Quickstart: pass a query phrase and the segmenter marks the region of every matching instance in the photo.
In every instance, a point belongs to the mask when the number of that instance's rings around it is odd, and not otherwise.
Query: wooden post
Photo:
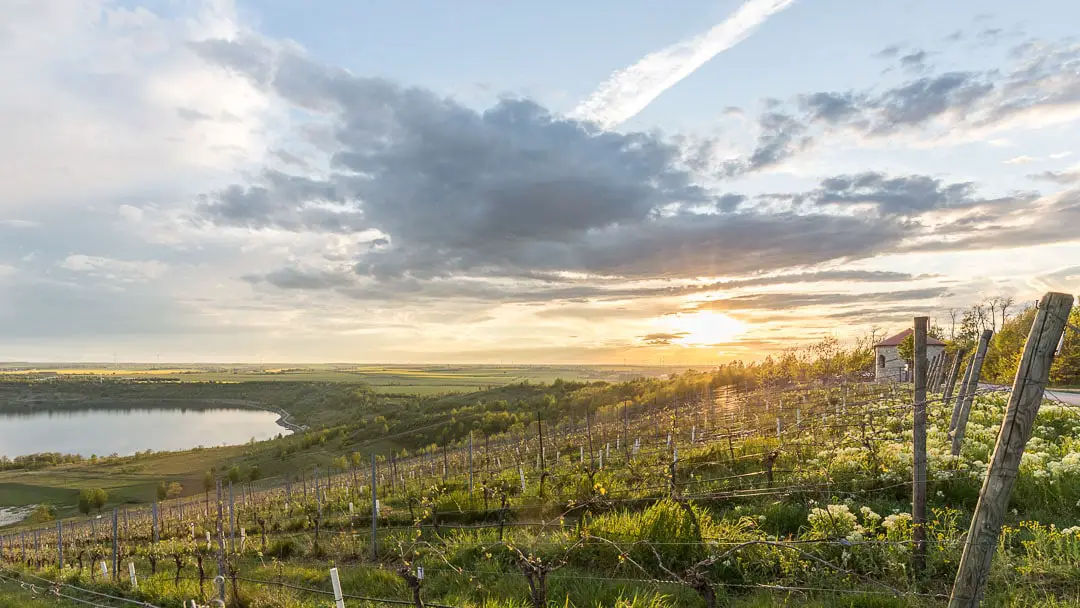
[[[223,491],[221,479],[216,482],[217,498],[217,518],[216,533],[218,541],[217,565],[218,577],[221,581],[219,588],[219,599],[223,606],[225,601],[225,586],[224,582],[227,574],[225,567],[225,549],[223,515]]]
[[[959,371],[966,353],[966,349],[960,348],[955,354],[955,359],[944,390],[942,398],[942,403],[947,407],[951,400]]]
[[[927,372],[926,345],[928,317],[914,317],[914,353],[913,368],[914,400],[913,445],[913,496],[912,515],[914,548],[913,555],[913,570],[918,577],[925,570],[925,540],[927,464],[927,429],[926,394]]]
[[[964,399],[965,391],[967,390],[968,382],[970,378],[975,358],[974,354],[966,367],[966,370],[960,385],[958,393],[953,407],[948,431],[948,435],[951,437],[955,428]]]
[[[58,559],[58,568],[62,574],[64,564],[63,561],[63,537],[62,522],[58,520],[57,523],[57,537]],[[0,540],[0,556],[2,556],[2,540]]]
[[[235,520],[234,499],[233,484],[231,480],[228,485],[229,503],[229,529],[230,537],[229,550],[231,553],[235,553],[235,526],[236,522]]]
[[[587,437],[589,450],[590,450],[589,468],[590,472],[595,470],[592,433],[591,416],[591,405],[586,411]]]
[[[372,507],[371,538],[371,552],[373,561],[377,561],[378,556],[377,543],[378,507],[376,479],[377,481],[377,463],[376,456],[373,452],[371,455],[371,485]],[[444,449],[444,458],[445,456],[445,447]]]
[[[469,469],[468,476],[468,491],[470,499],[472,498],[473,494],[473,436],[472,431],[470,431],[468,441],[468,465]]]
[[[112,521],[112,561],[113,581],[118,582],[118,562],[119,564],[118,543],[119,514],[117,508],[114,507]]]
[[[976,354],[972,363],[972,372],[967,385],[957,418],[955,427],[953,430],[951,452],[954,457],[959,455],[966,426],[981,372],[981,368],[984,360],[989,341],[994,331],[987,329],[982,333]]]
[[[980,604],[1008,504],[1025,446],[1030,436],[1044,393],[1054,355],[1073,302],[1071,294],[1047,293],[1041,300],[1024,349],[992,458],[971,523],[950,599],[949,608],[974,608]]]

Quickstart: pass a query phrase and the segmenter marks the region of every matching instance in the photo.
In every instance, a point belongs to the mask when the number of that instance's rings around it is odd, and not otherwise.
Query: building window
[[[885,355],[879,355],[878,358],[878,367],[883,368],[885,367],[886,361]]]

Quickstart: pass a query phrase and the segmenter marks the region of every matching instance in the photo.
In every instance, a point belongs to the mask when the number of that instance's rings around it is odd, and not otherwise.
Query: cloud
[[[1031,174],[1028,177],[1035,180],[1046,181],[1061,185],[1071,185],[1080,183],[1080,169],[1074,169],[1063,171],[1044,171],[1039,173]]]
[[[969,205],[974,202],[974,184],[970,182],[945,184],[941,180],[922,175],[891,177],[875,172],[867,172],[859,174],[834,177],[823,180],[819,189],[811,196],[818,205],[873,205],[880,213],[909,215],[944,207],[955,207]]]
[[[883,48],[875,53],[873,57],[884,58],[892,58],[897,56],[902,49],[902,45],[897,44],[893,44]]]
[[[210,68],[186,44],[210,36],[232,36],[239,30],[231,4],[225,0],[192,0],[166,16],[111,0],[6,2],[0,44],[0,81],[20,84],[0,97],[0,123],[5,125],[0,144],[0,206],[27,209],[40,205],[68,205],[121,200],[135,193],[198,192],[223,174],[261,160],[275,126],[288,124],[248,82]],[[242,119],[232,122],[208,119],[226,112]]]
[[[314,63],[292,50],[274,48],[259,40],[214,41],[196,46],[202,56],[243,75],[297,107],[324,117],[333,128],[332,173],[314,179],[266,169],[255,184],[230,186],[204,196],[196,208],[196,220],[213,225],[332,234],[367,233],[386,240],[355,258],[356,274],[381,281],[418,280],[464,276],[517,278],[531,272],[567,271],[629,278],[714,276],[857,258],[883,251],[903,238],[903,227],[895,221],[820,213],[767,213],[742,208],[742,197],[715,194],[699,185],[696,175],[683,164],[683,149],[656,134],[603,132],[588,123],[556,116],[529,100],[505,99],[480,112],[420,88],[407,88],[385,80],[359,77]],[[756,167],[776,162],[800,142],[783,116],[775,116],[750,164]]]
[[[255,284],[265,282],[281,289],[311,290],[350,286],[355,284],[355,278],[348,273],[319,270],[307,270],[295,268],[284,268],[262,275],[245,275],[242,279]]]
[[[650,345],[669,345],[678,340],[688,335],[686,332],[679,332],[677,333],[652,333],[641,337],[641,340]]]
[[[917,49],[900,57],[900,64],[902,68],[912,71],[921,71],[927,68],[926,61],[928,54],[925,50]]]
[[[167,265],[156,260],[136,261],[127,261],[111,259],[106,257],[92,256],[81,254],[72,254],[58,264],[62,268],[71,271],[123,282],[153,279],[161,277],[168,269]]]
[[[1054,43],[1030,41],[1010,51],[1011,63],[1001,69],[981,71],[951,71],[927,74],[881,89],[809,92],[797,96],[792,100],[799,113],[790,116],[804,127],[807,139],[820,136],[809,128],[815,126],[826,131],[845,130],[869,139],[905,134],[930,140],[948,139],[954,141],[985,140],[990,133],[1014,127],[1039,128],[1080,118],[1080,74],[1073,68],[1080,59],[1080,45],[1067,41]],[[927,73],[926,51],[914,50],[902,56],[901,65]],[[889,56],[898,56],[902,48],[893,45],[881,52]],[[801,126],[792,125],[787,128],[795,133]],[[1023,162],[1031,157],[1020,156],[1015,162]],[[787,112],[781,107],[771,111],[782,113]]]
[[[771,311],[794,309],[804,307],[814,307],[848,305],[866,305],[893,302],[920,301],[942,297],[948,294],[948,289],[943,287],[931,287],[918,289],[867,293],[770,293],[746,295],[701,302],[695,307],[699,310],[732,311],[764,310]]]
[[[40,226],[40,223],[35,221],[18,219],[0,219],[0,226],[3,226],[13,228],[35,228]]]
[[[1001,162],[1004,164],[1026,164],[1038,161],[1040,159],[1025,155],[1020,156],[1014,157]]]
[[[794,0],[749,0],[728,18],[705,33],[648,55],[632,66],[617,71],[592,94],[572,111],[570,116],[577,119],[595,122],[605,128],[610,128],[627,120],[640,112],[665,91],[684,79],[717,55],[741,42],[770,17],[791,5]]]

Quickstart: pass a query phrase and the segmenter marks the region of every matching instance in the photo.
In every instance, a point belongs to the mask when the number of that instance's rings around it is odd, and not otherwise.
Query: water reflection
[[[84,410],[58,410],[23,413],[0,414],[0,456],[13,457],[26,454],[46,452],[102,456],[111,454],[128,455],[149,449],[156,451],[189,449],[194,447],[242,444],[252,439],[261,440],[290,432],[277,424],[278,414],[258,410],[185,408],[155,409],[133,407]]]

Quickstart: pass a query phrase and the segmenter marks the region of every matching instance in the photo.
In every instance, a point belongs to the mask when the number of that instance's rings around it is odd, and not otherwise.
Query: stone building
[[[899,381],[910,381],[912,371],[909,367],[908,363],[900,358],[898,352],[898,347],[909,335],[913,334],[913,329],[909,328],[897,334],[887,338],[874,345],[875,357],[875,380],[880,381],[890,380]],[[927,336],[927,358],[928,362],[944,353],[945,343],[932,337]]]

